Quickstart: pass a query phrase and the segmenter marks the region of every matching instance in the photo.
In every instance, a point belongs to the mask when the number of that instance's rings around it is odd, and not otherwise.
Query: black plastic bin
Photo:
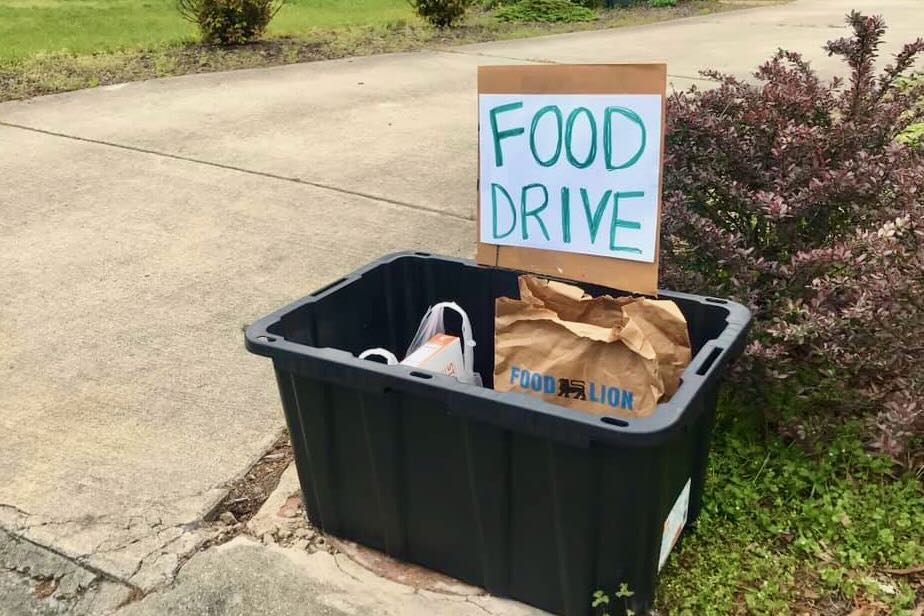
[[[689,480],[687,525],[697,519],[720,379],[728,361],[742,350],[750,319],[750,311],[735,302],[664,291],[661,296],[677,302],[688,321],[695,356],[675,395],[649,418],[629,420],[583,414],[524,394],[492,391],[494,303],[499,296],[518,297],[517,272],[478,265],[466,260],[412,253],[387,256],[256,322],[245,333],[249,351],[272,358],[309,518],[321,529],[555,613],[586,616],[595,590],[615,591],[624,582],[634,593],[627,605],[639,613],[650,607],[655,591],[666,518]],[[485,388],[461,384],[453,378],[356,358],[366,348],[383,347],[402,355],[429,305],[445,300],[456,301],[469,313],[476,341],[475,368],[484,378]],[[619,293],[592,285],[580,285],[592,294]]]

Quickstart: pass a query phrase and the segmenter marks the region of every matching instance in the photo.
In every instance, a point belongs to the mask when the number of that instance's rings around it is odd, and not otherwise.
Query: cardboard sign
[[[666,71],[664,64],[619,65],[484,66],[479,68],[479,262],[597,283],[621,289],[656,294]]]

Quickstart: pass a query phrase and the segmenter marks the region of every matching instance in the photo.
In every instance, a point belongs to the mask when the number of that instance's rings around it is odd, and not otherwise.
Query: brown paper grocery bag
[[[643,331],[654,348],[657,356],[661,375],[664,385],[664,397],[668,398],[674,394],[680,385],[680,378],[683,371],[691,362],[692,357],[688,326],[685,318],[676,303],[670,300],[656,300],[645,298],[621,298],[617,300],[621,304],[624,317],[637,325]]]
[[[520,276],[520,300],[499,297],[496,302],[495,337],[495,390],[518,391],[535,395],[554,403],[589,412],[637,417],[650,415],[662,397],[672,395],[678,386],[681,373],[692,357],[685,318],[672,301],[641,298],[590,297],[577,287],[532,276]]]

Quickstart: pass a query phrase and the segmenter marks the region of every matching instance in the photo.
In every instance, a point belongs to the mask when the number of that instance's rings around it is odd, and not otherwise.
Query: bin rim
[[[726,326],[717,338],[707,341],[681,375],[681,385],[670,400],[659,403],[650,416],[634,418],[618,415],[591,414],[551,403],[525,393],[505,392],[461,383],[451,376],[421,372],[408,366],[383,364],[360,359],[348,351],[329,347],[316,347],[287,340],[271,330],[285,315],[317,301],[356,281],[369,271],[400,259],[433,259],[458,263],[465,266],[525,273],[515,270],[480,264],[468,259],[410,251],[403,251],[386,255],[252,323],[245,331],[245,347],[249,351],[326,382],[340,382],[355,388],[380,394],[390,390],[397,390],[446,400],[449,411],[493,424],[522,426],[522,420],[504,421],[511,410],[521,417],[531,415],[536,428],[544,427],[543,435],[560,441],[589,443],[596,441],[629,445],[645,445],[668,438],[675,431],[693,423],[704,406],[696,402],[709,380],[718,379],[725,367],[742,352],[752,317],[750,309],[736,301],[659,289],[658,298],[682,299],[718,307],[727,311]],[[580,425],[580,436],[575,438],[575,423]],[[324,369],[335,365],[339,370]]]

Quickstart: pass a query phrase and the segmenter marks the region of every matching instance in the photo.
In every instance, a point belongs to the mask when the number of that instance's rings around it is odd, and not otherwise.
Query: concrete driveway
[[[384,253],[408,248],[455,255],[473,255],[476,165],[475,68],[490,63],[668,60],[672,83],[681,89],[695,82],[698,69],[715,67],[743,76],[780,46],[803,51],[824,76],[840,68],[820,50],[825,40],[844,35],[843,15],[852,8],[884,14],[890,25],[886,54],[924,31],[920,0],[800,0],[794,3],[634,28],[467,46],[451,49],[176,78],[101,88],[0,105],[0,470],[0,526],[17,545],[44,548],[85,574],[121,602],[135,589],[147,591],[165,586],[207,535],[198,523],[284,427],[270,365],[242,350],[242,328],[253,319]]]

